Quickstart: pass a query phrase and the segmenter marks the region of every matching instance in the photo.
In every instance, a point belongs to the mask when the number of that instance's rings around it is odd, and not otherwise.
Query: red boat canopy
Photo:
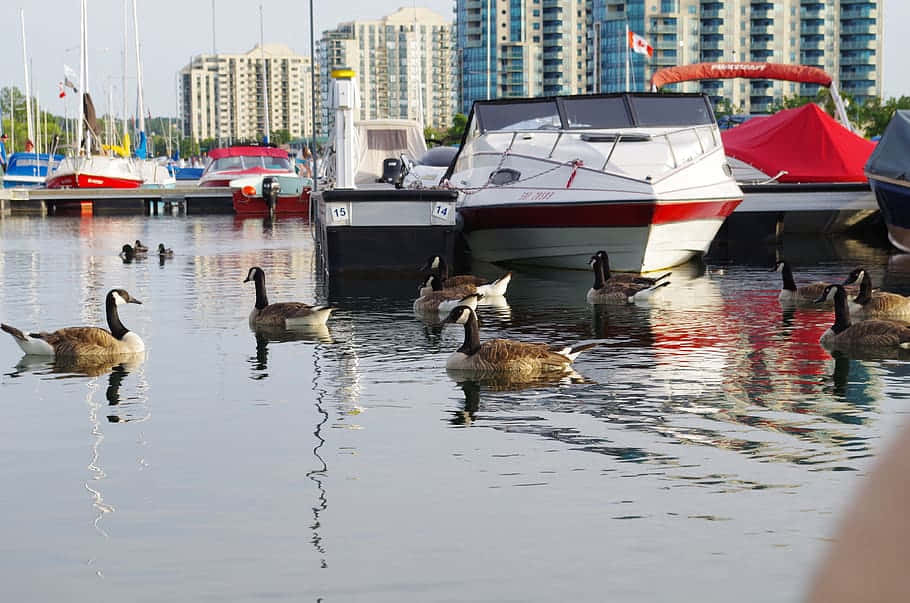
[[[782,171],[788,172],[779,178],[778,182],[865,182],[864,166],[876,145],[844,127],[813,103],[801,107],[781,111],[771,116],[752,118],[740,126],[721,132],[726,154],[750,165],[773,177]]]
[[[686,81],[712,79],[725,79],[740,78],[785,80],[830,87],[832,80],[831,76],[821,69],[809,66],[756,62],[743,62],[741,63],[700,63],[661,69],[656,71],[651,77],[651,88],[655,91],[665,85]]]
[[[264,156],[288,158],[287,151],[274,147],[260,146],[232,146],[232,147],[212,149],[209,153],[209,157],[215,160],[227,157],[248,156]]]

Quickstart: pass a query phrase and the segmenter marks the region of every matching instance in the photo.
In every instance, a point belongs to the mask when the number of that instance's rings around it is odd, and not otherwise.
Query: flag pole
[[[625,36],[626,58],[626,66],[625,64],[626,77],[625,90],[630,92],[630,31],[628,22],[627,20],[625,28]]]

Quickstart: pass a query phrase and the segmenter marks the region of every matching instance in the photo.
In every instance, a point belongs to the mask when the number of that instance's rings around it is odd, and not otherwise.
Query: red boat
[[[86,156],[64,158],[46,180],[45,186],[50,189],[73,188],[104,188],[127,189],[140,187],[143,183],[142,176],[131,159],[122,157],[99,155]]]
[[[203,171],[199,181],[199,186],[206,187],[223,187],[230,186],[230,182],[236,179],[250,176],[273,175],[297,175],[292,166],[287,152],[279,148],[263,146],[234,146],[214,149],[209,152],[210,162]]]
[[[309,216],[310,191],[312,186],[312,180],[294,175],[280,174],[282,175],[262,175],[235,179],[230,182],[235,213],[240,216],[265,216],[270,214],[270,204],[274,209],[273,216]]]

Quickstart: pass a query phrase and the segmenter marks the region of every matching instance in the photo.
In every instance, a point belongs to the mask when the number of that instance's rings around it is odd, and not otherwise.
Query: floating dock
[[[183,185],[172,188],[96,189],[66,189],[20,188],[0,189],[0,214],[53,215],[75,211],[97,215],[125,214],[136,215],[157,215],[160,211],[174,207],[188,214],[229,214],[234,212],[231,187],[204,187]]]
[[[324,271],[327,275],[420,277],[420,265],[429,255],[441,255],[451,265],[455,265],[455,249],[459,233],[455,204],[457,197],[457,191],[442,189],[396,189],[391,188],[338,189],[314,192],[311,197],[312,208],[311,219],[314,223],[318,253]]]

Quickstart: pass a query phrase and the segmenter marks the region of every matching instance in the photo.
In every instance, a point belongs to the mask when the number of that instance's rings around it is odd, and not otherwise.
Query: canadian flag
[[[644,37],[638,35],[631,31],[628,32],[629,40],[629,46],[635,53],[645,54],[650,58],[653,54],[653,48]]]

